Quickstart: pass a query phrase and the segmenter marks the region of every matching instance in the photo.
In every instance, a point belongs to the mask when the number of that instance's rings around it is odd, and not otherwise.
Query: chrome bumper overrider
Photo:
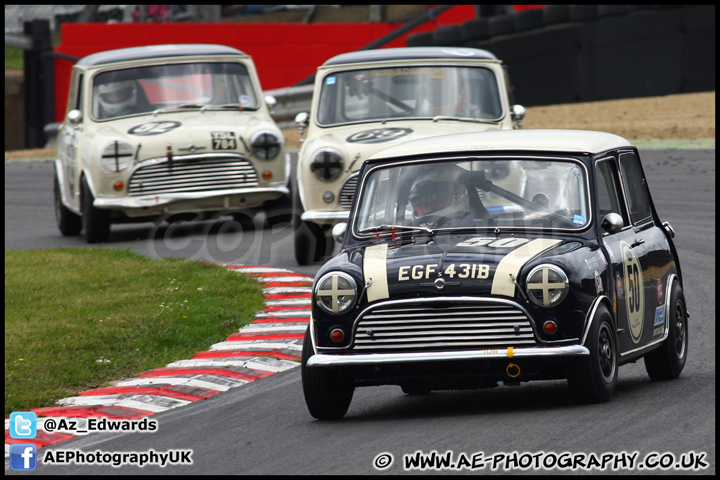
[[[459,351],[404,353],[363,354],[354,355],[324,354],[314,354],[308,359],[307,366],[343,366],[398,363],[484,359],[509,360],[519,358],[528,358],[533,357],[537,358],[558,357],[587,356],[590,352],[586,347],[579,345],[569,346],[517,348],[511,349],[493,349],[469,351]]]

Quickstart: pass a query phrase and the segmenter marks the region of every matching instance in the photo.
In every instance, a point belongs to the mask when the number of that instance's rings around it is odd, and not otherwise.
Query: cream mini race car
[[[77,235],[83,232],[88,243],[103,242],[109,237],[111,223],[163,218],[175,214],[202,212],[206,215],[218,212],[236,212],[246,217],[259,209],[273,208],[284,203],[289,206],[289,163],[282,133],[268,112],[275,102],[272,97],[263,99],[259,81],[252,59],[241,51],[222,45],[179,44],[137,47],[101,52],[84,57],[73,66],[66,115],[58,136],[54,192],[57,223],[62,235]]]
[[[500,60],[488,51],[469,48],[437,47],[412,47],[370,50],[338,55],[326,61],[317,71],[311,109],[312,115],[302,112],[295,118],[302,132],[308,132],[299,153],[297,169],[297,187],[294,191],[295,237],[295,254],[298,264],[304,265],[320,260],[332,251],[333,243],[328,237],[333,225],[347,220],[358,177],[358,171],[365,160],[380,150],[408,140],[450,133],[512,129],[519,126],[525,111],[519,104],[511,107],[506,72]]]

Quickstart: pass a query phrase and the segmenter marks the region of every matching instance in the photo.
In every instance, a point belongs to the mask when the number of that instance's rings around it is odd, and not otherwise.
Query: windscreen
[[[489,228],[582,230],[587,226],[591,219],[588,199],[587,174],[582,164],[576,161],[509,159],[496,160],[483,159],[459,162],[451,161],[417,163],[374,168],[362,183],[354,231],[360,234],[394,226],[438,229]]]
[[[239,63],[216,63],[200,63],[172,64],[133,68],[103,72],[93,78],[92,111],[94,117],[101,120],[128,115],[152,112],[158,109],[197,105],[198,107],[209,106],[235,105],[241,109],[258,109],[258,99],[246,67]]]
[[[483,67],[443,66],[410,66],[333,72],[323,77],[317,116],[318,123],[325,126],[356,122],[397,118],[432,118],[440,116],[496,121],[503,117],[503,109],[497,80],[493,71]]]

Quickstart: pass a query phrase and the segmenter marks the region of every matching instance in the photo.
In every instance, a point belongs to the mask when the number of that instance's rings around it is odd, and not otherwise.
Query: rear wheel
[[[58,179],[56,175],[54,186],[54,201],[56,221],[59,229],[63,236],[74,236],[79,234],[82,230],[82,218],[63,205],[61,191]]]
[[[600,305],[597,310],[592,323],[586,344],[590,352],[589,356],[580,358],[571,365],[568,374],[568,382],[577,403],[597,403],[606,402],[611,397],[617,382],[618,368],[618,359],[617,340],[611,315],[605,305]]]
[[[672,291],[670,306],[667,317],[669,331],[668,336],[660,347],[645,355],[644,360],[647,373],[653,381],[674,379],[678,377],[682,371],[686,362],[688,347],[688,328],[686,304],[684,294],[678,283],[674,282]]]
[[[325,420],[342,418],[347,411],[351,402],[355,388],[352,380],[340,373],[324,367],[308,367],[307,362],[313,353],[309,327],[305,334],[302,353],[301,371],[303,391],[307,407],[312,416],[321,420]]]
[[[86,243],[100,243],[105,241],[109,235],[110,229],[110,211],[99,209],[93,206],[94,198],[84,177],[82,180],[82,194],[81,199],[83,216],[82,221]]]

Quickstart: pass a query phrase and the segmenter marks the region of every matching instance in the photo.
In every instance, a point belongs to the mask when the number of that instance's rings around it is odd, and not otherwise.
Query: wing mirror
[[[526,109],[522,105],[516,104],[511,107],[511,119],[515,124],[514,128],[522,128],[522,121],[526,113]]]
[[[614,234],[620,232],[624,226],[624,223],[622,217],[616,213],[611,212],[603,217],[601,225],[602,230],[610,234]]]
[[[341,244],[343,242],[345,233],[347,228],[347,223],[339,223],[335,225],[332,229],[331,234],[333,238],[336,242]]]
[[[306,112],[299,112],[295,118],[295,122],[299,128],[299,134],[302,135],[306,132],[305,131],[309,124],[309,114]]]
[[[264,98],[265,102],[269,109],[269,110],[273,110],[276,105],[277,105],[277,101],[275,97],[271,95],[266,95]]]
[[[81,122],[82,118],[82,113],[79,109],[74,109],[67,113],[67,118],[71,124],[75,126],[79,124]]]

